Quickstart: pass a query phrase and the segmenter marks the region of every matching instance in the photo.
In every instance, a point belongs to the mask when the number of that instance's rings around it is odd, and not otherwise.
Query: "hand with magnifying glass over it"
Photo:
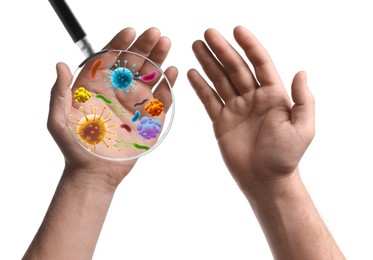
[[[72,75],[67,65],[63,63],[57,63],[57,80],[51,91],[50,109],[48,120],[48,129],[65,157],[65,168],[50,206],[40,227],[23,258],[24,259],[91,259],[105,218],[115,191],[117,187],[126,175],[131,171],[137,160],[117,161],[106,160],[84,150],[80,144],[75,140],[71,130],[67,127],[69,118],[65,115],[66,109],[65,104],[67,95],[74,95],[69,89],[72,79]],[[166,37],[161,36],[160,31],[154,27],[147,30],[135,40],[135,31],[131,28],[126,28],[117,34],[104,49],[113,50],[127,50],[145,56],[160,67],[165,60],[171,47],[170,40]],[[142,86],[137,86],[142,95],[148,98],[150,94],[163,99],[165,113],[170,106],[172,101],[167,98],[166,88],[162,87],[162,81],[154,92],[146,88],[148,83],[144,82]],[[121,90],[115,93],[109,86],[106,91],[106,98],[114,100],[122,105],[128,114],[134,113],[134,108],[126,107],[125,103],[130,101],[132,92],[125,95]],[[172,87],[175,83],[178,73],[176,67],[169,67],[164,72]],[[144,63],[137,64],[137,70],[145,75],[151,73]],[[80,74],[88,74],[90,72],[83,69]],[[79,109],[76,104],[72,104],[72,109]],[[82,83],[78,78],[77,82]]]

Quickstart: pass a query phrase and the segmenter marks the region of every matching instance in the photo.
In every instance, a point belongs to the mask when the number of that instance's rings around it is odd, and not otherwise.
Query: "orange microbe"
[[[109,128],[114,127],[119,127],[116,125],[108,125],[108,122],[112,120],[111,118],[107,118],[111,115],[110,111],[106,116],[104,114],[107,107],[104,107],[99,115],[96,113],[97,109],[95,108],[93,109],[91,104],[91,114],[85,114],[83,107],[78,108],[82,112],[84,116],[79,120],[70,115],[70,119],[72,120],[72,124],[77,126],[75,130],[77,135],[83,144],[83,145],[87,145],[89,150],[93,149],[93,153],[96,153],[96,146],[102,142],[108,149],[109,145],[105,142],[105,139],[110,140],[112,139],[108,137],[108,133],[114,136],[117,134],[116,133],[108,131]]]
[[[92,65],[90,73],[90,78],[92,81],[96,79],[96,77],[97,71],[101,69],[103,65],[103,60],[101,59],[99,59],[95,61]]]
[[[164,110],[164,106],[162,102],[157,99],[153,99],[153,100],[144,106],[144,109],[152,116],[157,116],[161,115],[162,111]]]

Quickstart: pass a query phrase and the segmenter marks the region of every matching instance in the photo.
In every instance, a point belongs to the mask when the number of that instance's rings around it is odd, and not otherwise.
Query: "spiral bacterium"
[[[115,127],[119,127],[116,125],[108,125],[108,122],[112,120],[110,117],[112,112],[105,114],[106,107],[104,107],[99,115],[97,113],[97,109],[90,105],[90,115],[85,112],[83,107],[78,108],[84,116],[80,120],[71,115],[68,117],[72,120],[72,125],[76,126],[76,128],[69,128],[75,131],[80,140],[84,145],[88,145],[88,150],[91,150],[93,146],[93,153],[96,153],[96,146],[102,142],[108,149],[109,145],[104,140],[112,140],[108,135],[116,136],[116,132],[110,132],[108,128]]]
[[[161,121],[156,119],[150,118],[145,116],[143,117],[142,117],[137,127],[138,134],[142,136],[144,138],[142,139],[147,139],[156,138],[161,129]]]
[[[142,101],[134,104],[134,107],[142,105],[149,100],[147,99],[145,99]]]
[[[121,63],[119,59],[115,64],[111,65],[111,64],[108,65],[109,69],[106,69],[107,75],[110,78],[104,78],[104,81],[110,81],[105,85],[113,89],[115,94],[116,94],[117,90],[122,90],[125,96],[129,91],[131,88],[134,92],[137,89],[133,86],[137,86],[133,79],[141,79],[141,76],[137,75],[140,74],[135,70],[136,64],[133,64],[129,69],[125,67],[129,61],[125,60],[123,62],[123,67],[121,67],[120,63]]]

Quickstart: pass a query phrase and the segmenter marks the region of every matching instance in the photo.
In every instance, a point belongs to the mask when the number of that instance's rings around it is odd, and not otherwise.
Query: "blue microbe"
[[[140,112],[141,111],[137,110],[136,109],[134,117],[130,120],[132,120],[132,122],[136,122],[140,117]]]
[[[131,85],[133,80],[133,76],[130,70],[129,69],[120,67],[120,68],[115,69],[111,75],[112,85],[118,89],[122,90],[126,89]]]
[[[129,91],[131,88],[134,92],[136,90],[135,86],[137,86],[133,79],[141,79],[141,76],[138,76],[139,73],[135,71],[136,64],[134,64],[129,68],[126,67],[128,61],[126,60],[123,61],[123,67],[121,67],[121,63],[120,60],[116,60],[118,61],[113,65],[109,64],[109,69],[106,70],[108,78],[104,78],[104,81],[108,81],[107,85],[105,86],[111,87],[116,95],[117,90],[122,90],[125,96]]]

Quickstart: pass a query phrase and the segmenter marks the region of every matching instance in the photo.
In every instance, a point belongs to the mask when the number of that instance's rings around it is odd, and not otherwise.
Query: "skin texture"
[[[303,155],[313,138],[315,132],[314,121],[314,99],[307,86],[306,72],[298,72],[294,77],[291,89],[291,100],[269,55],[253,34],[240,25],[234,29],[234,38],[251,63],[253,70],[230,44],[215,29],[208,29],[205,33],[205,41],[198,40],[193,43],[193,51],[208,79],[204,79],[197,70],[191,69],[188,73],[188,79],[204,106],[212,122],[215,135],[224,161],[231,174],[250,203],[264,232],[275,259],[345,259],[317,212],[302,182],[298,172],[298,165]]]
[[[93,253],[108,210],[116,188],[132,169],[137,160],[121,162],[114,162],[101,159],[87,152],[82,153],[80,145],[74,140],[70,131],[66,126],[66,118],[64,114],[65,104],[65,95],[70,93],[66,91],[69,87],[72,77],[70,70],[65,63],[57,63],[57,80],[51,92],[50,110],[48,120],[48,129],[61,150],[65,158],[65,168],[49,208],[38,231],[22,259],[92,259]],[[131,28],[126,28],[117,34],[104,49],[126,49],[144,55],[155,62],[159,67],[164,62],[171,46],[169,38],[161,36],[159,29],[153,28],[148,29],[135,40],[135,31]],[[164,71],[173,86],[178,74],[176,67],[169,67]],[[166,89],[161,87],[155,91],[161,96]],[[138,68],[147,71],[146,64]],[[87,70],[80,73],[91,73]]]

